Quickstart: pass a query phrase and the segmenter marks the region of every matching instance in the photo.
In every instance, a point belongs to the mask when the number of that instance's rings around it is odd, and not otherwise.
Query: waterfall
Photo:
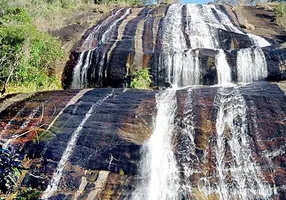
[[[182,133],[180,137],[181,139],[178,151],[179,159],[179,163],[180,163],[182,167],[183,179],[183,184],[181,185],[181,189],[183,194],[186,199],[191,199],[192,197],[192,182],[191,184],[192,176],[193,174],[198,172],[200,161],[196,153],[195,133],[194,126],[195,128],[195,123],[194,119],[195,115],[194,109],[194,96],[193,89],[189,89],[188,92],[187,99],[186,97],[185,105],[182,122],[184,127],[181,132]]]
[[[174,53],[174,54],[171,59],[169,64],[170,70],[169,75],[168,82],[172,83],[173,87],[173,88],[177,88],[190,85],[199,85],[200,83],[200,78],[199,57],[199,51],[195,50],[197,51],[188,50],[188,51],[181,53]]]
[[[217,175],[219,179],[216,190],[221,200],[238,199],[244,200],[245,199],[269,199],[273,192],[270,186],[264,179],[260,168],[252,156],[252,151],[249,143],[251,140],[250,133],[248,133],[247,116],[247,107],[244,98],[239,93],[238,88],[220,88],[215,99],[215,105],[217,108],[216,131],[216,146],[215,150]],[[227,159],[231,156],[231,160]]]
[[[58,185],[63,173],[65,166],[71,155],[76,144],[78,138],[83,128],[83,127],[87,121],[96,110],[96,109],[100,107],[104,101],[112,95],[113,94],[108,94],[103,98],[99,100],[94,104],[91,107],[85,115],[85,116],[78,127],[76,129],[71,135],[71,137],[63,154],[62,155],[61,159],[58,164],[57,168],[53,175],[52,179],[49,184],[47,188],[43,193],[41,199],[46,199],[50,198],[53,194],[53,193],[57,191]]]
[[[264,47],[272,45],[265,39],[259,36],[252,34],[249,33],[247,34],[248,36],[252,41],[254,45],[255,46],[260,47]]]
[[[231,83],[231,73],[230,68],[227,62],[225,53],[224,52],[222,49],[219,49],[216,58],[216,65],[218,81],[218,84],[222,84],[222,85]]]
[[[260,47],[258,47],[254,49],[248,48],[239,50],[237,54],[237,71],[238,81],[246,83],[265,79],[268,76],[267,65],[264,54]]]
[[[100,33],[100,29],[116,19],[117,19],[124,8],[122,8],[116,11],[116,12],[111,14],[108,18],[101,23],[98,24],[88,36],[85,40],[81,46],[82,46],[82,49],[91,49],[96,47],[93,45],[97,45],[98,34]],[[96,42],[93,41],[96,40]]]
[[[174,121],[177,105],[176,94],[176,90],[167,90],[156,96],[157,106],[157,116],[153,133],[148,141],[144,144],[142,153],[143,157],[140,168],[141,169],[140,176],[141,179],[139,187],[134,191],[132,199],[137,200],[171,200],[179,199],[178,195],[179,185],[179,172],[177,168],[176,160],[173,151],[172,139],[173,137]]]
[[[204,7],[204,6],[192,4],[187,4],[186,6],[188,23],[187,25],[186,32],[190,41],[191,49],[204,48],[206,48],[213,49],[217,47],[214,45],[218,43],[213,41],[216,39],[212,36],[211,31],[209,26],[204,19],[202,7]]]
[[[157,11],[149,10],[144,19],[138,10],[131,15],[131,9],[119,10],[100,27],[106,26],[96,47],[99,52],[92,50],[83,51],[74,70],[72,88],[80,88],[88,86],[87,77],[87,72],[94,54],[98,74],[103,72],[103,67],[111,68],[115,72],[111,76],[119,77],[134,66],[140,69],[140,64],[151,64],[156,63],[155,73],[164,81],[171,83],[174,89],[192,85],[208,84],[217,79],[218,85],[225,86],[219,88],[215,100],[214,106],[217,113],[215,124],[211,119],[207,122],[211,128],[216,128],[216,132],[210,133],[203,132],[206,145],[211,145],[204,149],[196,149],[196,138],[194,125],[195,105],[192,98],[193,89],[189,90],[183,114],[181,135],[184,148],[176,147],[178,155],[174,153],[173,144],[174,121],[177,110],[176,90],[167,90],[156,95],[157,113],[153,133],[150,138],[142,147],[142,159],[140,163],[140,174],[138,186],[132,194],[132,199],[139,200],[163,200],[189,198],[193,198],[195,192],[211,198],[213,194],[219,200],[238,199],[269,199],[273,193],[270,185],[265,181],[259,165],[255,160],[251,147],[251,139],[247,122],[247,108],[246,103],[238,88],[226,86],[232,82],[232,76],[237,75],[237,82],[244,83],[266,79],[268,75],[266,60],[262,48],[271,44],[264,38],[247,33],[234,25],[226,13],[214,5],[200,5],[190,4],[186,5],[172,4],[167,9],[164,15],[160,17]],[[122,61],[127,57],[126,68],[116,70],[116,65],[109,66],[110,62],[121,58],[118,54],[122,50]],[[60,177],[54,175],[55,177],[47,190],[56,191]],[[145,45],[153,48],[154,52],[145,53],[144,38],[148,38],[149,43]],[[216,169],[207,169],[201,170],[201,164],[211,165]],[[130,34],[131,25],[137,24],[138,30]],[[228,66],[233,59],[236,51],[236,66]],[[65,160],[57,166],[61,172],[67,160]],[[193,179],[197,178],[197,188],[192,188]],[[156,23],[156,27],[150,25],[152,20]],[[199,163],[205,160],[209,159],[209,163]],[[159,18],[163,21],[151,19],[151,17]],[[180,162],[180,172],[177,166],[177,162]],[[235,50],[245,46],[249,48]],[[152,31],[145,30],[148,26]],[[206,156],[206,152],[210,154],[210,157]],[[87,38],[94,37],[95,33]],[[211,74],[216,70],[216,75]],[[128,45],[122,45],[127,41]],[[214,148],[210,151],[206,148]],[[155,56],[150,55],[155,52]],[[134,40],[137,36],[138,40]]]
[[[85,51],[81,52],[81,53],[77,62],[77,64],[74,69],[73,72],[73,77],[71,87],[74,89],[81,89],[81,69],[83,62],[84,55],[86,51]]]
[[[83,51],[82,51],[75,67],[73,71],[73,77],[71,85],[71,88],[76,89],[82,89],[86,87],[88,87],[87,72],[87,71],[90,66],[92,61],[93,53],[98,47],[96,46],[91,49]],[[111,36],[112,32],[118,23],[131,13],[131,8],[127,8],[124,14],[112,22],[109,26],[107,30],[103,33],[99,42],[98,41],[98,45],[104,45],[108,44],[111,40]],[[94,37],[95,31],[99,30],[100,26],[95,28],[93,32],[89,34],[89,35],[86,39],[83,45],[90,47],[91,45],[90,38]],[[102,67],[104,63],[105,56],[103,56],[99,62],[99,67],[100,71],[102,71]],[[107,18],[103,24],[104,25],[111,20],[111,18]],[[116,12],[115,16],[116,16],[123,10],[121,9]],[[85,59],[85,54],[87,54]]]

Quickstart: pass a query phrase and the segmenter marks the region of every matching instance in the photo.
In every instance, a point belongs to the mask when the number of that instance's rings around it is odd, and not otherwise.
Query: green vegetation
[[[286,3],[281,3],[277,4],[277,5],[275,9],[275,19],[277,24],[282,27],[286,28]]]
[[[56,63],[63,55],[60,43],[55,39],[46,33],[41,32],[32,24],[32,20],[28,13],[22,8],[11,8],[2,9],[2,15],[0,19],[0,63],[1,67],[0,72],[0,84],[3,94],[7,89],[9,92],[24,91],[33,91],[59,88],[60,84],[53,71]]]
[[[273,11],[275,14],[275,20],[276,24],[282,27],[286,28],[286,3],[284,2],[274,1],[272,2],[260,3],[255,7],[260,8],[261,8],[265,10]]]
[[[15,199],[18,200],[36,200],[40,199],[41,192],[39,190],[31,188],[24,188],[26,189],[21,189],[18,193]]]
[[[60,78],[61,74],[56,74],[56,67],[63,67],[68,56],[63,54],[69,52],[67,49],[64,53],[61,48],[62,44],[46,32],[49,30],[55,30],[64,26],[66,19],[70,19],[75,13],[89,9],[90,10],[94,9],[104,13],[115,7],[114,5],[125,6],[147,4],[147,0],[0,0],[0,67],[0,94],[18,92],[28,92],[46,90],[61,89]]]
[[[135,72],[132,74],[131,75],[132,80],[130,85],[132,88],[141,89],[149,89],[152,81],[151,79],[151,75],[149,73],[149,68],[144,68],[140,70],[136,72]]]

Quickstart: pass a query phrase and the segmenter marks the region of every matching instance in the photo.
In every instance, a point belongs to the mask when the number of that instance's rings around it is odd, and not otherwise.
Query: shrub
[[[25,10],[21,8],[9,8],[4,11],[0,21],[1,24],[0,29],[0,86],[4,88],[7,81],[10,87],[15,88],[25,88],[29,91],[41,90],[52,87],[53,89],[58,88],[59,84],[55,76],[55,74],[51,73],[57,61],[62,57],[63,53],[59,42],[47,34],[39,31],[32,23],[31,18]]]
[[[151,75],[149,74],[149,70],[148,68],[144,68],[136,72],[131,75],[132,80],[130,85],[132,88],[141,89],[149,89],[152,81],[151,79]]]
[[[20,193],[19,191],[15,199],[18,200],[36,200],[40,199],[41,192],[39,190],[35,189],[33,189],[29,187],[30,188],[27,188],[20,190]]]
[[[281,3],[277,4],[277,5],[275,9],[275,14],[276,22],[279,26],[284,27],[286,27],[286,3]]]

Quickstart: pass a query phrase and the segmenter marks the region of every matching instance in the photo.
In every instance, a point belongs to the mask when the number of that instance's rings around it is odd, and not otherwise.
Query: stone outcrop
[[[23,174],[20,185],[35,188],[44,191],[50,182],[61,159],[69,141],[77,128],[82,126],[75,146],[65,166],[56,191],[50,199],[120,199],[129,198],[138,181],[137,173],[141,156],[140,151],[141,146],[149,137],[152,131],[152,125],[156,112],[155,94],[163,91],[117,89],[106,88],[102,89],[72,90],[37,93],[18,100],[1,110],[1,144],[9,144],[14,150],[25,157],[24,162],[29,172]],[[197,198],[201,194],[198,185],[203,184],[202,180],[209,180],[213,185],[217,185],[216,160],[215,153],[217,136],[216,131],[216,124],[218,109],[218,100],[222,94],[237,91],[243,98],[246,105],[247,129],[251,135],[247,135],[252,159],[261,170],[262,174],[262,180],[277,190],[274,199],[282,199],[285,195],[285,178],[286,173],[285,164],[285,130],[286,104],[285,93],[275,84],[262,82],[248,85],[224,88],[218,87],[196,87],[177,91],[177,98],[178,106],[176,118],[176,127],[174,143],[176,157],[183,173],[185,169],[184,165],[195,171],[190,177],[182,176],[182,182],[190,182],[193,188],[192,195]],[[193,134],[195,146],[189,140],[184,130],[191,125],[195,126]],[[80,125],[93,104],[98,104],[84,124]],[[226,161],[231,162],[232,158],[227,158],[229,154],[228,139],[226,139]],[[5,105],[18,95],[2,100],[1,105]],[[215,198],[218,194],[214,191],[209,196]],[[186,199],[189,194],[185,194]]]
[[[71,54],[63,75],[63,88],[115,87],[130,86],[131,75],[135,72],[143,68],[149,68],[152,76],[153,86],[164,86],[168,83],[173,82],[175,70],[175,65],[189,66],[190,61],[185,61],[184,57],[191,56],[198,60],[201,80],[199,84],[206,85],[213,85],[218,83],[216,76],[217,67],[215,62],[216,52],[208,53],[217,49],[223,49],[227,57],[228,64],[232,69],[234,78],[231,82],[236,82],[236,52],[245,48],[253,48],[261,44],[256,40],[264,40],[263,45],[267,40],[274,46],[263,48],[267,58],[268,76],[264,77],[264,80],[273,80],[277,81],[285,79],[283,66],[285,62],[285,48],[277,50],[276,43],[282,41],[273,39],[274,36],[259,34],[261,32],[250,32],[264,36],[270,36],[265,39],[250,35],[244,30],[239,27],[239,16],[235,11],[229,7],[209,5],[205,6],[199,5],[195,6],[187,5],[170,6],[164,5],[153,7],[115,9],[113,14],[99,22],[97,25],[89,29],[81,40],[76,46]],[[275,25],[272,24],[271,28],[275,29]],[[283,34],[279,30],[276,34]],[[261,23],[255,26],[262,26]],[[212,41],[207,41],[211,38]]]

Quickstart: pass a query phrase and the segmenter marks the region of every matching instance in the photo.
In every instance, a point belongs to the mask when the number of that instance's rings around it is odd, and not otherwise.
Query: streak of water
[[[216,58],[216,65],[218,81],[218,84],[223,85],[230,84],[231,82],[231,72],[230,67],[227,62],[225,53],[224,52],[222,49],[219,49]]]
[[[70,139],[64,152],[62,155],[61,159],[58,164],[57,168],[47,188],[43,193],[41,199],[47,199],[53,195],[53,193],[57,191],[58,185],[63,173],[65,166],[71,155],[76,144],[78,138],[83,128],[83,127],[92,114],[94,114],[94,113],[99,106],[101,106],[104,101],[112,95],[113,94],[108,94],[103,98],[99,100],[94,104],[91,107],[86,114],[84,118],[81,122],[80,124],[72,134]]]
[[[262,80],[266,78],[268,74],[267,67],[267,65],[264,54],[260,47],[258,47],[254,49],[248,48],[239,50],[237,54],[237,70],[238,82],[242,82],[245,83]]]
[[[270,185],[265,181],[260,168],[252,156],[252,151],[249,143],[251,139],[249,136],[247,125],[247,109],[245,101],[243,97],[239,92],[237,88],[220,88],[215,100],[215,104],[217,107],[216,132],[216,165],[217,175],[219,179],[219,184],[217,185],[216,192],[218,193],[221,200],[238,199],[244,200],[245,199],[269,199],[273,192]],[[231,160],[227,159],[231,156]]]
[[[143,159],[141,165],[141,170],[140,175],[142,179],[141,181],[141,185],[134,191],[132,199],[137,200],[173,200],[178,199],[179,181],[179,176],[175,157],[173,151],[172,139],[173,137],[174,121],[176,110],[177,105],[176,94],[176,90],[167,90],[162,93],[156,97],[158,110],[154,129],[153,133],[150,138],[145,144],[143,148]]]

